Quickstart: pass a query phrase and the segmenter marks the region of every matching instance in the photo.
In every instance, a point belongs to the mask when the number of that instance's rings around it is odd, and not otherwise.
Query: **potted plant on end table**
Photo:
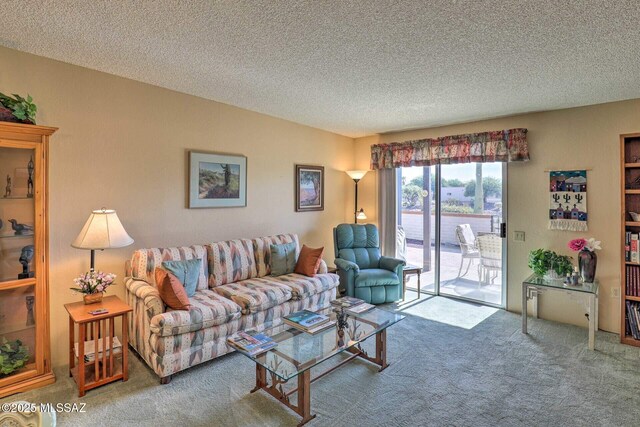
[[[97,303],[102,301],[103,294],[109,286],[114,283],[116,276],[115,274],[92,270],[81,275],[74,279],[74,283],[78,286],[70,289],[83,294],[83,299],[85,304]]]

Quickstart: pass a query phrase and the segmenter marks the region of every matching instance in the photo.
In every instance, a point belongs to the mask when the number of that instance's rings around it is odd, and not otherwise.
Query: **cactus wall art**
[[[549,229],[555,230],[578,231],[587,231],[587,175],[586,170],[574,170],[572,171],[551,171],[549,192],[550,196],[549,219]]]

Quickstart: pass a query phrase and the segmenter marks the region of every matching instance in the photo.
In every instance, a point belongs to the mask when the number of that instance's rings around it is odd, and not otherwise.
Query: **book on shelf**
[[[262,333],[257,333],[259,332],[251,330],[249,331],[240,331],[227,338],[227,342],[233,347],[250,355],[253,356],[263,353],[277,346],[277,343],[270,337]]]
[[[639,327],[640,323],[640,303],[631,301],[626,301],[626,321],[628,330],[634,339],[640,340],[640,331]]]
[[[635,263],[639,263],[640,261],[640,253],[638,252],[639,248],[638,241],[638,234],[634,233],[632,233],[630,237],[630,262]]]
[[[627,265],[626,268],[625,293],[625,295],[630,296],[640,296],[640,266]]]
[[[630,248],[631,232],[627,231],[626,233],[625,231],[625,259],[626,263],[631,261],[630,252]]]
[[[84,348],[84,359],[85,363],[90,362],[94,362],[96,357],[95,350],[95,340],[89,340],[85,341]],[[113,336],[113,352],[114,356],[120,354],[122,351],[122,346],[117,336]],[[101,360],[103,357],[103,344],[104,340],[100,338],[98,340],[98,360]],[[79,343],[76,342],[74,345],[74,350],[76,358],[79,358]],[[107,337],[107,342],[106,357],[109,358],[111,351],[111,347],[109,347],[109,338]]]
[[[306,332],[310,330],[315,330],[320,326],[330,321],[330,318],[328,316],[320,314],[307,310],[303,310],[291,314],[284,317],[284,322],[289,325],[293,327],[297,328]]]

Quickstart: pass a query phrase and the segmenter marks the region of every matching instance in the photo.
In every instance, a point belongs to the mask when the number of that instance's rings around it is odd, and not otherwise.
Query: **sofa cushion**
[[[181,310],[188,310],[190,306],[189,298],[183,285],[177,277],[170,272],[161,268],[155,268],[155,279],[160,297],[164,303],[172,309]]]
[[[376,269],[372,269],[360,270],[355,279],[355,287],[370,287],[374,286],[397,285],[400,283],[398,276],[394,273],[387,270],[374,268]]]
[[[252,239],[257,271],[257,277],[263,277],[271,274],[270,259],[270,248],[272,244],[281,244],[295,242],[296,246],[296,260],[299,253],[299,244],[297,235],[293,234],[282,234],[280,235],[276,235]]]
[[[270,245],[270,264],[271,270],[270,274],[273,276],[278,276],[293,273],[296,266],[296,242],[291,242],[289,243],[274,245],[275,244]]]
[[[150,328],[152,333],[162,336],[167,336],[181,334],[223,324],[238,318],[241,316],[241,307],[234,302],[217,294],[217,293],[207,289],[199,291],[193,297],[189,299],[190,305],[189,310],[169,310],[152,318]]]
[[[183,286],[188,297],[194,297],[197,287],[198,276],[202,259],[190,259],[192,260],[169,261],[162,261],[162,267],[171,273],[177,278]]]
[[[149,339],[150,346],[155,355],[162,357],[168,355],[182,352],[189,349],[196,350],[210,344],[221,340],[226,341],[226,338],[240,330],[241,318],[239,318],[227,323],[180,334],[162,336],[156,334],[152,334]],[[186,367],[195,365],[188,360],[180,362],[186,364]]]
[[[214,243],[206,246],[208,255],[209,286],[214,287],[247,279],[256,277],[257,275],[255,259],[252,240],[247,239],[240,239]]]
[[[203,259],[198,274],[197,290],[208,289],[208,282],[207,278],[208,274],[206,261],[207,255],[207,251],[204,246],[194,245],[195,246],[183,247],[155,248],[141,249],[135,251],[131,260],[131,277],[144,281],[152,285],[157,286],[155,279],[155,267],[161,267],[162,261],[173,261],[197,259]]]
[[[214,287],[213,290],[223,297],[230,299],[240,306],[243,314],[259,312],[283,303],[291,299],[292,293],[289,287],[274,282],[272,277],[266,277],[246,280]]]
[[[314,249],[304,245],[301,249],[297,264],[296,264],[294,272],[300,274],[310,277],[313,277],[317,272],[321,262],[324,251],[324,247]]]
[[[337,287],[339,283],[339,276],[335,274],[318,274],[313,277],[309,277],[295,273],[290,274],[277,277],[270,277],[269,279],[274,282],[289,287],[292,293],[292,300],[299,300]]]

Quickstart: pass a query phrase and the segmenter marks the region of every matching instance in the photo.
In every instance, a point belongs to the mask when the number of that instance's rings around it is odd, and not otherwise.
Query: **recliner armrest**
[[[406,265],[405,261],[400,259],[382,256],[379,261],[379,264],[380,268],[390,271],[395,272],[396,272],[397,267]]]
[[[347,271],[352,270],[357,274],[360,270],[358,265],[355,263],[344,259],[338,258],[333,261],[337,268],[343,270]]]

